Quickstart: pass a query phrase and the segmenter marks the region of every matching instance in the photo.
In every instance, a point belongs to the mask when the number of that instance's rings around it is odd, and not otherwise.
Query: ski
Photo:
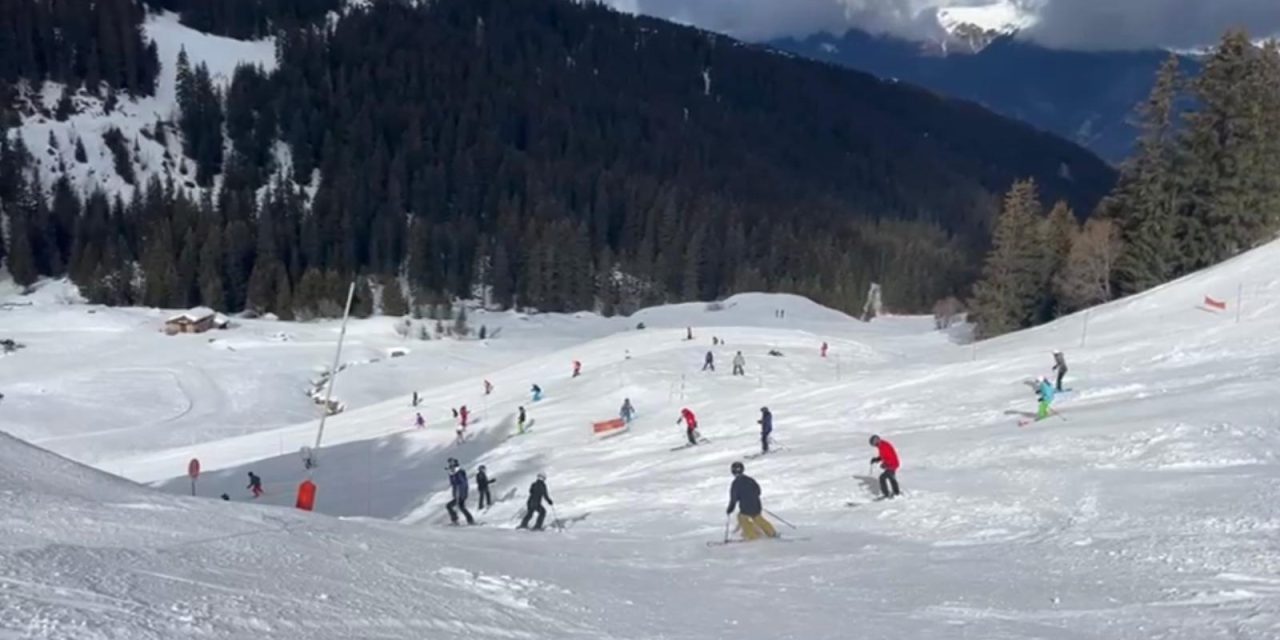
[[[794,542],[811,540],[811,537],[786,537],[779,535],[772,538],[758,538],[753,540],[737,539],[710,541],[705,542],[707,547],[716,547],[742,543],[759,542],[763,543],[778,542],[783,542],[787,543]]]

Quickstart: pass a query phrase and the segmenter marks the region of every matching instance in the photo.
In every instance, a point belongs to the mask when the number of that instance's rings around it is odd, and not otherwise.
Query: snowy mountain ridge
[[[978,52],[997,38],[1015,34],[1036,24],[1038,11],[1044,0],[995,0],[986,4],[945,4],[935,9],[936,21],[948,38],[939,39],[938,45],[945,54],[949,49],[949,42],[960,43],[968,52]]]

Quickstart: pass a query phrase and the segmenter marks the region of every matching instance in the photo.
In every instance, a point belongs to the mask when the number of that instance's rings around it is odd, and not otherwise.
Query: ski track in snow
[[[1090,311],[1087,344],[1080,346],[1084,314],[973,346],[956,344],[927,318],[889,317],[863,324],[794,296],[743,294],[713,312],[703,304],[670,305],[611,320],[588,315],[474,313],[470,321],[502,336],[488,341],[404,341],[385,318],[353,321],[348,340],[336,393],[349,409],[328,421],[317,470],[318,515],[292,510],[295,486],[305,477],[297,451],[315,440],[316,410],[306,392],[331,355],[338,324],[243,321],[230,331],[172,338],[159,333],[164,311],[85,307],[55,282],[22,299],[0,283],[0,299],[35,303],[0,311],[0,331],[28,347],[0,360],[0,430],[126,479],[116,478],[0,436],[0,637],[43,638],[826,638],[1267,639],[1280,637],[1280,439],[1272,373],[1280,356],[1280,242],[1164,287]],[[742,459],[763,488],[765,506],[800,529],[773,522],[788,539],[708,548],[724,534],[730,462]],[[488,467],[497,504],[475,515],[486,527],[446,527],[448,457]],[[1049,372],[1052,348],[1064,348],[1071,369],[1054,418],[1017,427],[1035,402],[1024,381]],[[903,458],[901,499],[877,502],[870,433],[891,439]],[[514,532],[529,483],[544,470],[553,500],[546,533]],[[639,411],[626,433],[598,441],[589,424],[614,417],[624,397]],[[1248,292],[1240,320],[1197,308],[1204,295],[1230,300],[1242,282]],[[681,450],[680,407],[696,411],[706,443]],[[774,453],[759,457],[758,408],[767,405],[775,414]],[[455,445],[451,408],[465,403],[475,418],[463,445]],[[263,476],[267,494],[251,502],[244,487],[250,469]],[[184,467],[193,456],[205,463],[194,500]],[[511,438],[520,405],[537,424],[526,436]],[[408,397],[416,389],[428,427],[416,430]],[[746,376],[728,375],[737,350],[747,356]],[[708,348],[722,370],[699,371]],[[532,403],[527,390],[536,381],[546,398]],[[581,378],[569,376],[575,358],[585,364]]]

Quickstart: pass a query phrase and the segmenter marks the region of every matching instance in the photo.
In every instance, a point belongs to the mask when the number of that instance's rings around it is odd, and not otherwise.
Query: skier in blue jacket
[[[475,524],[474,519],[467,509],[465,503],[468,493],[468,483],[465,471],[460,465],[457,459],[451,457],[448,462],[449,477],[452,493],[452,500],[446,505],[452,524],[458,524],[458,519],[455,507],[465,516],[468,524]]]
[[[1048,417],[1050,411],[1050,407],[1054,399],[1056,392],[1054,386],[1047,377],[1042,377],[1039,384],[1037,391],[1039,402],[1036,418],[1037,421],[1042,420]]]

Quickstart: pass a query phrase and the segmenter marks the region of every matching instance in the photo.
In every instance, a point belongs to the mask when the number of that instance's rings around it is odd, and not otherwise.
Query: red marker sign
[[[200,471],[200,464],[197,458],[190,459],[188,466],[188,475],[191,480],[191,495],[196,496],[196,479],[198,478]]]

